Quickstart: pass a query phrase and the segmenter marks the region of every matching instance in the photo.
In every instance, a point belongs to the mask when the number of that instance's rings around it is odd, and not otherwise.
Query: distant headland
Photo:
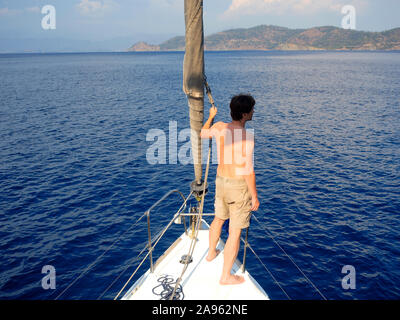
[[[205,37],[205,50],[211,51],[248,50],[400,50],[400,28],[397,28],[381,32],[370,32],[346,29],[330,26],[315,27],[307,29],[291,29],[283,27],[266,25],[262,25],[250,28],[232,29],[216,33]],[[139,42],[130,47],[127,51],[185,51],[185,36],[177,36],[166,41],[158,45],[153,45],[143,42]]]

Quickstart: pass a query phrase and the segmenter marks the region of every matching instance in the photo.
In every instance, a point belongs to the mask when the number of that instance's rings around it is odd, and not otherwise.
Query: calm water
[[[188,111],[186,98],[181,91],[183,53],[104,53],[98,54],[42,54],[0,55],[0,299],[54,299],[123,232],[129,228],[155,201],[172,188],[178,188],[186,195],[193,177],[192,164],[148,164],[145,152],[152,143],[145,140],[149,129],[162,129],[168,134],[169,121],[178,121],[178,130],[188,128]],[[261,205],[256,216],[319,289],[329,299],[400,299],[400,108],[400,53],[334,52],[311,53],[299,52],[221,52],[206,54],[206,71],[219,111],[218,120],[229,121],[228,104],[231,96],[239,92],[251,92],[257,100],[256,111],[250,127],[254,129],[256,138],[255,161],[258,188]],[[144,245],[147,234],[146,224],[141,222],[63,295],[60,299],[96,299],[128,265],[132,264],[102,298],[113,298],[139,263],[135,258]],[[253,219],[250,242],[265,264],[292,299],[320,299],[319,295]],[[250,252],[247,262],[248,269],[274,300],[287,298]],[[173,197],[153,213],[152,232],[157,233],[177,209],[178,199]],[[42,269],[47,264],[56,268],[56,290],[44,290],[41,285]],[[341,268],[350,264],[356,269],[356,290],[343,290]],[[156,253],[162,253],[182,231],[182,226],[174,226]],[[215,164],[210,171],[210,191],[205,211],[213,211]]]

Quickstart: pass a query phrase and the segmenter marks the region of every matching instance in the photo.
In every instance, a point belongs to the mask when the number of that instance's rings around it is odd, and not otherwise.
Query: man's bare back
[[[244,179],[244,175],[254,174],[253,163],[254,138],[252,134],[248,133],[244,128],[231,123],[218,122],[210,129],[216,131],[214,135],[216,139],[218,158],[217,176],[240,179]]]
[[[203,127],[201,134],[201,138],[208,138],[215,137],[217,146],[218,161],[217,176],[238,179],[245,179],[252,197],[252,210],[254,211],[258,209],[259,203],[257,198],[257,194],[255,182],[255,176],[253,164],[254,138],[253,134],[245,130],[243,125],[235,123],[235,120],[230,123],[218,122],[208,129]],[[214,111],[212,107],[210,110],[210,118]]]

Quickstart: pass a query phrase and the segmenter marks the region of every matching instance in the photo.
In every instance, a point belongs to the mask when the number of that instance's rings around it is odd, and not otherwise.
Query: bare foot
[[[232,274],[226,278],[221,278],[220,280],[220,284],[223,285],[231,285],[240,284],[244,282],[245,280],[243,276],[232,275]]]
[[[220,250],[216,249],[218,250],[210,251],[209,249],[209,252],[206,258],[207,261],[209,262],[213,260],[220,252]]]

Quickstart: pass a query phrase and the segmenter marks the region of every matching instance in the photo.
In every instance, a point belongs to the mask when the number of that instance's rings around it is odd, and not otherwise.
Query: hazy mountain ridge
[[[336,27],[330,26],[315,27],[307,29],[291,29],[283,27],[275,26],[260,25],[255,27],[228,30],[210,35],[205,38],[205,50],[217,51],[222,50],[400,50],[400,28],[397,28],[381,32],[370,32],[344,29]],[[128,49],[128,51],[185,51],[185,36],[177,36],[166,41],[158,45],[152,45],[142,42],[137,43]]]

